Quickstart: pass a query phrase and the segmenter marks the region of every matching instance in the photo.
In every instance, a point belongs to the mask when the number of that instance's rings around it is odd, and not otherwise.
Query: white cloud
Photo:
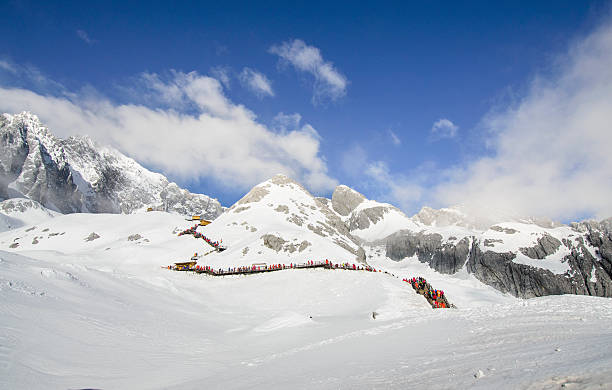
[[[5,60],[0,60],[0,69],[11,73],[13,74],[17,74],[17,70],[13,64]]]
[[[278,55],[282,60],[294,66],[297,70],[309,73],[313,75],[315,79],[313,102],[316,103],[324,99],[328,99],[335,100],[346,95],[346,89],[349,81],[334,67],[332,63],[324,60],[318,48],[308,45],[302,40],[297,39],[272,46],[269,50],[270,53]]]
[[[54,96],[42,94],[27,89],[0,87],[0,109],[9,112],[28,110],[38,114],[54,133],[62,137],[78,134],[88,134],[102,143],[111,144],[143,164],[150,166],[176,178],[187,179],[209,178],[228,188],[243,190],[278,173],[284,173],[304,183],[315,192],[331,190],[338,182],[327,175],[327,164],[320,154],[320,137],[310,125],[296,125],[278,132],[257,122],[255,114],[243,106],[233,103],[225,96],[219,80],[196,73],[171,72],[167,78],[153,73],[142,74],[138,87],[160,104],[151,107],[135,103],[117,104],[98,94],[73,93],[69,96]]]
[[[354,144],[343,151],[341,155],[340,163],[340,167],[344,173],[350,177],[356,178],[360,178],[367,166],[368,162],[368,156],[366,151],[363,147],[358,144]]]
[[[392,143],[396,146],[402,145],[401,144],[401,139],[391,130],[389,130],[389,134],[391,138]]]
[[[287,114],[280,112],[273,119],[273,123],[274,127],[280,130],[285,131],[297,128],[302,118],[299,113]]]
[[[555,74],[534,78],[528,91],[519,102],[505,109],[492,112],[482,120],[484,144],[490,148],[490,154],[453,167],[443,169],[427,163],[408,174],[392,172],[386,164],[379,162],[368,163],[366,175],[377,180],[382,197],[412,213],[424,204],[435,207],[458,205],[475,217],[516,216],[542,216],[564,221],[588,217],[607,218],[612,216],[612,99],[612,24],[608,24],[573,45],[567,53],[556,60]]]
[[[82,40],[88,44],[90,45],[94,43],[94,42],[84,30],[80,30],[80,29],[76,31],[77,36]]]
[[[374,183],[370,184],[380,193],[381,200],[390,202],[396,205],[403,210],[413,210],[415,206],[422,200],[424,189],[415,177],[409,177],[399,174],[392,174],[387,164],[381,161],[369,162],[364,173]]]
[[[588,216],[601,218],[612,216],[612,111],[612,24],[609,23],[574,45],[568,52],[557,60],[555,74],[547,77],[541,76],[532,81],[529,91],[519,103],[500,112],[492,113],[483,120],[483,126],[493,135],[490,141],[494,155],[478,159],[465,167],[454,172],[452,179],[437,188],[436,197],[446,203],[464,203],[476,210],[483,205],[511,210],[524,215],[547,216],[564,220]]]
[[[274,92],[272,88],[270,80],[263,74],[247,67],[245,67],[240,74],[239,78],[244,87],[245,87],[251,91],[259,97],[270,96],[275,96]]]
[[[230,77],[230,70],[228,67],[216,66],[218,67],[214,67],[209,71],[212,76],[220,81],[226,89],[230,89],[231,84]]]
[[[445,118],[441,118],[436,121],[433,125],[431,129],[431,137],[433,140],[437,140],[445,138],[453,138],[457,135],[458,127],[451,121]]]

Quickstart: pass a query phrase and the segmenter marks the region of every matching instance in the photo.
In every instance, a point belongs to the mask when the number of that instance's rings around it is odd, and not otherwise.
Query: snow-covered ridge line
[[[569,293],[605,296],[612,296],[612,236],[610,227],[612,219],[600,222],[588,221],[568,226],[540,218],[521,218],[501,212],[493,212],[490,218],[472,217],[461,207],[454,207],[437,210],[425,207],[413,217],[408,217],[394,206],[366,199],[362,194],[345,186],[339,186],[332,197],[332,205],[347,224],[351,234],[363,240],[365,246],[381,247],[387,257],[400,262],[412,259],[428,264],[438,272],[455,274],[463,270],[475,274],[478,279],[503,291],[522,297]]]
[[[82,212],[95,213],[131,213],[149,208],[165,210],[185,215],[201,215],[208,219],[214,219],[223,211],[217,200],[201,194],[193,194],[168,181],[163,175],[149,171],[134,160],[107,146],[101,146],[86,136],[70,137],[64,140],[55,137],[40,121],[37,116],[27,112],[14,115],[4,114],[0,117],[0,199],[25,197],[39,202],[47,208],[64,213]]]

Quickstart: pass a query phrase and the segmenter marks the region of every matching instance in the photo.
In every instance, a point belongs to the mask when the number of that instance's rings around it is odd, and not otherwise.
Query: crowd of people
[[[297,264],[292,263],[288,265],[284,264],[255,264],[248,266],[221,268],[216,269],[209,266],[201,266],[197,265],[191,270],[201,273],[207,273],[215,275],[224,275],[239,274],[254,273],[299,268],[310,268],[323,267],[324,263],[320,262],[308,261],[307,263]]]
[[[214,275],[225,275],[254,273],[275,271],[288,269],[315,268],[339,269],[356,271],[379,272],[383,271],[367,265],[361,265],[347,262],[343,263],[334,263],[326,259],[325,262],[308,260],[306,263],[274,264],[255,264],[248,266],[222,268],[214,269],[213,267],[204,265],[195,265],[187,269],[168,266],[168,269],[177,270],[187,270]],[[409,283],[417,293],[424,296],[433,308],[448,308],[453,306],[449,304],[444,294],[444,291],[435,289],[422,277],[413,277],[412,279],[404,278],[403,281]],[[187,234],[193,235],[196,238],[201,238],[216,249],[220,247],[222,241],[213,241],[197,231],[198,224],[179,233],[179,236]],[[192,260],[197,259],[197,253]]]
[[[181,236],[187,234],[192,235],[196,238],[200,238],[216,249],[220,248],[222,244],[222,239],[219,241],[214,241],[202,234],[197,231],[198,224],[196,224],[196,225],[179,233],[178,236]]]
[[[412,285],[413,289],[419,294],[423,295],[431,305],[432,307],[437,308],[446,308],[450,307],[450,306],[444,294],[444,291],[435,289],[422,277],[414,277],[410,279],[403,279],[403,281],[408,283]]]
[[[352,263],[334,263],[327,259],[324,261],[317,261],[309,260],[304,263],[276,264],[255,264],[248,266],[221,268],[214,268],[210,266],[202,265],[195,265],[189,268],[177,268],[169,265],[167,269],[178,270],[186,270],[215,275],[223,275],[240,274],[266,272],[290,269],[317,268],[337,269],[358,271],[377,272],[382,272],[382,271],[368,265],[360,265]],[[190,228],[181,234],[190,234],[191,230]],[[197,254],[193,255],[192,260],[197,260]]]

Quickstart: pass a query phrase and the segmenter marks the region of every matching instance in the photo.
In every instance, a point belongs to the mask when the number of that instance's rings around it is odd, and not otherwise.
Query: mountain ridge
[[[214,222],[200,230],[213,241],[225,240],[228,250],[206,257],[211,264],[222,267],[265,261],[303,260],[328,258],[335,262],[377,262],[381,258],[401,262],[420,261],[443,275],[466,271],[485,284],[519,297],[530,297],[565,293],[612,297],[612,220],[586,221],[565,225],[543,219],[514,217],[503,213],[492,213],[490,218],[478,218],[458,206],[436,210],[425,206],[411,218],[391,204],[377,202],[344,185],[337,186],[330,199],[315,197],[299,183],[284,175],[277,175],[255,186],[231,207],[223,209],[216,199],[183,190],[160,174],[151,172],[113,148],[100,146],[87,137],[70,137],[64,140],[54,137],[35,115],[26,112],[15,115],[4,114],[0,118],[0,197],[25,197],[47,208],[65,213],[83,212],[128,214],[151,207],[186,215],[200,215]],[[47,216],[36,204],[23,201],[18,207],[35,210],[30,215]],[[25,224],[8,216],[3,223],[8,227]],[[16,208],[11,202],[5,208]]]
[[[217,200],[203,194],[193,194],[168,181],[163,175],[150,171],[112,147],[98,145],[87,136],[70,137],[66,139],[56,138],[40,121],[36,115],[28,112],[13,115],[4,113],[0,118],[0,199],[24,197],[37,201],[49,209],[65,213],[83,212],[130,213],[150,207],[179,213],[185,215],[201,215],[208,219],[213,219],[222,213],[222,207]]]

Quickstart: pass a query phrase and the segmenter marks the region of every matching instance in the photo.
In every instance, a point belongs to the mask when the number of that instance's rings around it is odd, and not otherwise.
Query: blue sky
[[[47,2],[9,1],[0,6],[0,87],[0,110],[11,112],[33,110],[57,135],[88,134],[104,143],[110,143],[153,170],[159,171],[191,190],[215,196],[228,207],[254,184],[280,171],[294,177],[318,195],[329,196],[336,184],[348,184],[371,198],[395,204],[410,214],[427,204],[436,207],[470,203],[522,213],[540,214],[562,219],[612,215],[607,199],[612,193],[607,183],[586,200],[581,193],[569,194],[564,189],[575,184],[582,174],[563,162],[577,158],[569,146],[579,126],[558,130],[558,115],[533,110],[548,103],[541,96],[565,97],[557,109],[609,82],[606,71],[597,80],[567,81],[568,77],[592,58],[612,67],[600,54],[608,49],[606,37],[610,26],[610,2],[530,2],[528,7],[515,2],[419,3],[388,4],[373,2],[367,4],[315,2],[216,3],[120,2]],[[579,149],[587,151],[609,145],[609,129],[603,120]],[[594,186],[611,178],[606,173],[610,162],[596,153],[588,158],[602,170],[582,185]],[[524,137],[538,130],[539,138],[520,143],[531,146],[518,157],[510,152],[513,137]],[[554,155],[541,157],[539,151],[548,149],[547,138],[558,131],[564,136]],[[567,123],[586,117],[579,111],[566,118]],[[542,183],[531,173],[544,166]],[[533,165],[515,169],[526,158]],[[237,146],[238,137],[250,140]]]

